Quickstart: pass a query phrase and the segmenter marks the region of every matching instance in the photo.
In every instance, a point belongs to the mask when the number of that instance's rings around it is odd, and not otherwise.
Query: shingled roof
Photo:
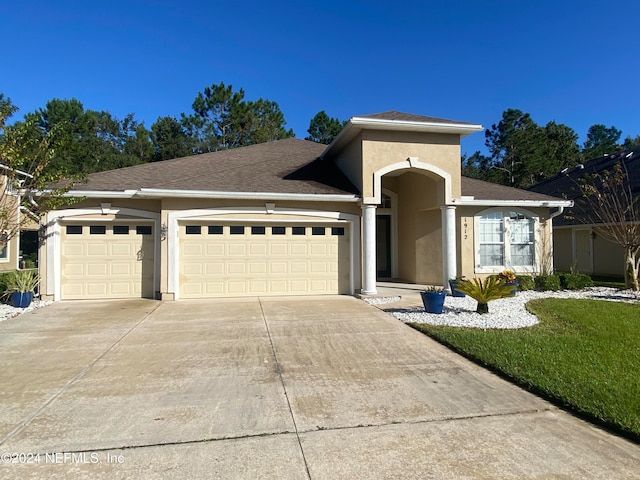
[[[488,182],[463,176],[461,179],[461,190],[463,196],[473,196],[475,200],[488,200],[509,201],[514,200],[519,201],[523,200],[534,201],[556,201],[562,199],[557,197],[525,190],[510,187],[498,184]]]
[[[304,140],[290,138],[244,147],[127,167],[88,175],[86,182],[76,185],[73,190],[77,192],[121,192],[148,189],[183,192],[232,192],[281,194],[360,195],[357,189],[331,159],[319,158],[327,146]],[[557,197],[490,183],[475,179],[462,177],[462,196],[473,196],[475,200],[498,201],[558,201]],[[432,118],[403,114],[399,114],[404,117]]]
[[[406,113],[405,113],[393,110],[384,112],[364,115],[358,115],[354,118],[364,118],[384,120],[406,122],[415,122],[439,124],[464,125],[475,125],[471,123],[439,118]]]
[[[582,219],[587,222],[588,212],[584,210],[585,204],[579,200],[582,196],[579,185],[581,180],[587,175],[609,171],[618,163],[623,162],[626,168],[632,192],[636,196],[640,195],[640,147],[597,158],[572,168],[564,170],[555,176],[529,188],[530,191],[548,195],[552,195],[576,201],[574,208],[565,210],[564,214],[553,221],[557,225],[570,225],[580,223]]]
[[[333,162],[318,158],[327,146],[304,140],[290,138],[244,147],[150,163],[108,171],[90,174],[86,182],[75,186],[75,191],[114,191],[137,190],[145,188],[184,191],[291,193],[296,194],[358,194],[357,190]]]

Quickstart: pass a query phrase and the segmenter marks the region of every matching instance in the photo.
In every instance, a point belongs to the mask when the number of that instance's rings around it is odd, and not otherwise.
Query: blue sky
[[[498,122],[505,108],[518,108],[529,113],[539,125],[554,120],[574,128],[583,143],[589,125],[600,123],[622,129],[623,137],[639,135],[638,57],[640,38],[636,31],[640,2],[634,1],[428,1],[237,1],[111,0],[103,3],[91,0],[21,0],[2,6],[3,53],[0,70],[0,90],[20,108],[16,118],[42,107],[52,98],[78,98],[88,109],[107,110],[120,119],[131,112],[148,127],[160,116],[190,113],[194,97],[207,86],[223,82],[245,90],[247,99],[263,98],[276,101],[299,139],[306,137],[310,119],[321,109],[340,120],[362,114],[393,110],[478,123],[487,128]],[[477,133],[463,140],[463,153],[484,148],[484,135]]]

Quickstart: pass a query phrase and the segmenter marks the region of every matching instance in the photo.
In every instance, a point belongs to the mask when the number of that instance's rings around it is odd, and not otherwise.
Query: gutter
[[[564,208],[573,206],[573,201],[569,200],[486,200],[464,199],[453,199],[451,204],[458,206],[485,206],[490,207],[494,206],[533,207],[547,207],[552,208],[556,207],[560,209],[560,213],[557,213],[556,216],[560,214]]]
[[[285,200],[324,202],[356,202],[360,201],[359,195],[339,194],[305,194],[283,193],[259,192],[229,192],[198,190],[177,190],[144,188],[136,190],[113,191],[77,190],[71,190],[64,195],[70,197],[105,198],[189,198],[222,199],[253,200],[264,200],[287,201]]]

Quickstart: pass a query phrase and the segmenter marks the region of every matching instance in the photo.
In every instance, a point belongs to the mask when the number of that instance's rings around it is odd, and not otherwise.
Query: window
[[[344,236],[345,232],[345,231],[344,227],[332,227],[331,232],[332,235],[337,236]]]
[[[5,231],[4,233],[0,235],[0,242],[2,243],[2,247],[0,249],[0,260],[1,262],[5,262],[9,260],[8,255],[8,250],[9,240],[8,235]]]
[[[271,231],[272,235],[285,235],[286,231],[286,227],[280,226],[274,226],[276,227],[272,227]]]
[[[209,225],[208,228],[208,234],[220,235],[223,234],[223,226],[219,225]]]
[[[152,233],[152,227],[149,225],[144,225],[140,226],[136,226],[136,234],[143,235],[151,235]]]
[[[312,235],[325,235],[325,227],[312,227]]]
[[[244,233],[244,226],[231,226],[230,229],[230,234],[233,235],[243,235]]]
[[[129,233],[129,226],[127,225],[114,225],[113,228],[113,234],[116,235],[128,235]]]
[[[188,235],[200,235],[201,233],[201,226],[199,225],[187,225],[185,229],[185,233]]]
[[[81,235],[83,229],[82,225],[67,225],[66,228],[66,234],[69,235]]]
[[[292,234],[295,235],[305,235],[306,233],[306,227],[301,227],[296,226],[292,227]]]
[[[266,229],[264,226],[252,226],[251,229],[251,234],[254,235],[265,235]]]
[[[493,210],[476,217],[476,270],[480,273],[491,273],[506,268],[522,271],[534,271],[536,266],[535,249],[535,231],[536,217],[530,216],[520,212],[508,210]]]
[[[91,225],[90,228],[90,235],[102,235],[106,234],[106,226],[104,225]]]

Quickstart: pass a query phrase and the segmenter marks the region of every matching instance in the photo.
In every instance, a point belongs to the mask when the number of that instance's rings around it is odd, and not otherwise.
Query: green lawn
[[[503,373],[519,384],[640,440],[640,304],[628,304],[595,300],[561,299],[541,299],[528,302],[527,308],[539,317],[540,324],[529,328],[514,330],[487,330],[453,327],[442,327],[423,324],[410,324],[415,328],[433,337],[463,354]]]

